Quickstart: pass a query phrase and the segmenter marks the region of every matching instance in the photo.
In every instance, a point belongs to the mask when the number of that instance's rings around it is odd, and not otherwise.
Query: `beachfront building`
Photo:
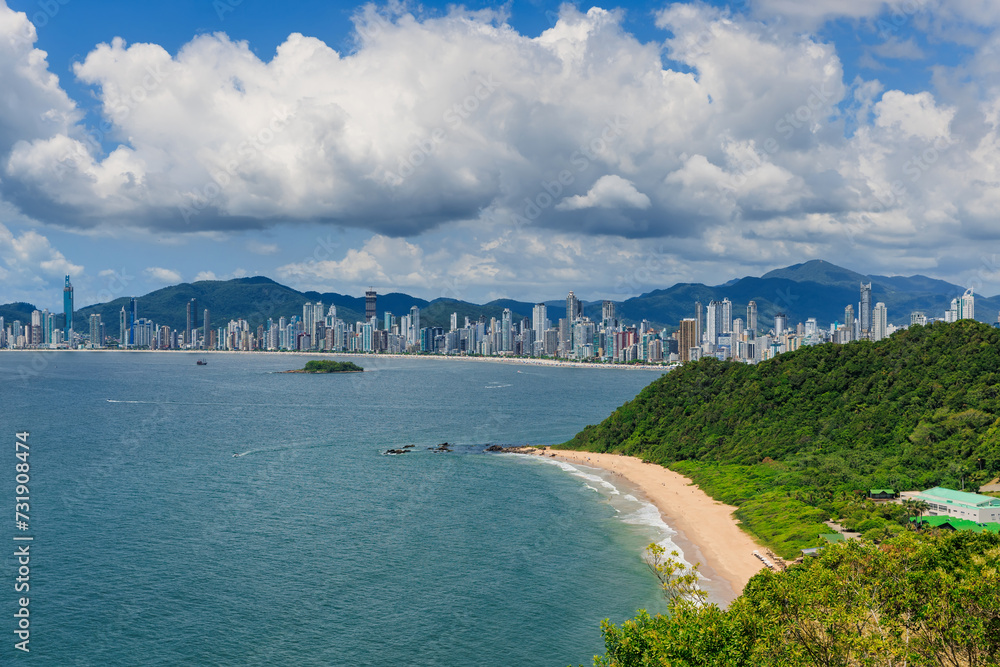
[[[987,496],[939,487],[935,487],[915,495],[913,499],[925,502],[929,508],[924,516],[947,516],[972,521],[979,523],[1000,522],[1000,498]]]

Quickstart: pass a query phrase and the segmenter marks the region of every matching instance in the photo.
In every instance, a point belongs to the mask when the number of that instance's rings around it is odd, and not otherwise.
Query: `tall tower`
[[[73,287],[70,281],[70,275],[65,275],[64,296],[65,333],[65,335],[70,347],[72,347],[73,339],[73,328],[74,298]]]
[[[130,326],[129,343],[136,345],[136,338],[138,318],[137,313],[137,299],[133,296],[130,300],[130,318],[131,316]]]
[[[854,336],[855,320],[854,305],[849,304],[845,307],[844,320],[844,326],[846,331],[848,332],[847,337],[847,341],[853,340]]]
[[[377,295],[376,291],[371,288],[365,292],[365,318],[366,322],[371,321],[372,318],[376,317],[376,301]]]
[[[512,322],[512,311],[506,307],[502,313],[501,336],[501,350],[506,352],[513,351]]]
[[[974,319],[974,300],[973,289],[970,287],[958,301],[958,310],[957,319]]]
[[[575,296],[574,291],[569,291],[566,301],[567,307],[567,319],[570,323],[582,316],[582,306],[580,301]]]
[[[696,340],[700,345],[703,335],[703,313],[701,301],[696,301],[695,304],[696,336]]]
[[[202,322],[203,326],[203,333],[202,337],[203,341],[203,346],[207,349],[211,349],[210,320],[210,309],[205,308],[203,312],[203,318]]]
[[[616,305],[614,301],[606,300],[602,304],[602,321],[607,326],[615,326],[616,316]]]
[[[878,302],[873,309],[873,325],[872,340],[877,341],[881,340],[887,337],[888,333],[887,310],[886,305],[882,302]]]
[[[733,329],[732,303],[730,302],[728,298],[724,298],[721,303],[722,313],[722,327],[719,333],[731,333]]]
[[[127,322],[128,318],[125,307],[123,306],[120,313],[120,341],[119,339],[120,346],[127,349],[129,341],[128,328],[128,324]]]
[[[862,340],[870,340],[872,337],[873,321],[872,323],[873,309],[871,287],[871,283],[866,284],[860,283],[860,306],[859,313],[860,327],[859,338]]]
[[[418,307],[415,304],[410,310],[411,335],[409,340],[410,344],[418,344],[420,341],[419,337],[420,335],[420,312]]]
[[[684,362],[690,361],[690,349],[699,345],[695,338],[697,328],[695,319],[683,319],[680,323],[678,344],[680,360]]]
[[[750,300],[747,309],[746,328],[753,332],[757,332],[757,325],[758,309],[755,300]]]
[[[197,298],[191,298],[187,304],[187,325],[184,334],[184,342],[193,346],[195,343],[195,331],[198,327],[197,320]]]
[[[782,335],[787,328],[787,317],[785,313],[779,313],[775,316],[774,323],[774,331],[776,336]]]
[[[532,327],[535,332],[536,340],[540,341],[544,340],[545,331],[547,328],[547,306],[543,303],[537,303],[533,308],[533,318]]]

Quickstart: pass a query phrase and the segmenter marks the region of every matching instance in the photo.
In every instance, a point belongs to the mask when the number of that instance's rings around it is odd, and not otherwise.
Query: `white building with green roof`
[[[997,498],[939,487],[935,487],[914,495],[913,499],[925,502],[929,506],[925,516],[948,516],[973,521],[977,523],[1000,522],[1000,498]]]

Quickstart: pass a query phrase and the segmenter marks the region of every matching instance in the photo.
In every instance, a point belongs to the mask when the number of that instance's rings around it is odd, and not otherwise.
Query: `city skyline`
[[[547,303],[534,304],[531,317],[515,318],[510,308],[503,308],[501,318],[464,315],[461,327],[457,311],[450,314],[450,327],[421,326],[419,306],[415,304],[398,319],[386,309],[378,318],[377,291],[369,287],[364,294],[364,318],[352,323],[338,317],[337,305],[307,302],[301,306],[301,316],[274,315],[255,327],[240,316],[221,326],[213,327],[209,308],[204,309],[201,327],[197,324],[198,300],[192,297],[186,304],[186,326],[180,331],[138,315],[138,298],[132,297],[119,313],[119,337],[109,334],[99,313],[90,314],[88,335],[75,334],[71,283],[67,274],[64,291],[64,328],[56,328],[54,312],[33,310],[28,325],[15,318],[8,326],[0,315],[0,349],[106,349],[264,351],[347,353],[425,354],[465,356],[515,356],[609,363],[682,364],[707,357],[755,364],[807,346],[884,340],[898,330],[939,321],[950,323],[975,318],[975,295],[971,288],[952,300],[942,317],[927,316],[924,311],[911,311],[908,324],[897,326],[889,321],[886,303],[879,301],[872,306],[872,282],[859,281],[858,319],[854,317],[854,303],[844,307],[844,320],[821,327],[815,316],[790,328],[785,312],[774,313],[774,326],[763,331],[758,325],[758,305],[753,298],[746,303],[746,319],[733,316],[733,303],[728,297],[710,300],[705,309],[699,300],[691,305],[696,318],[682,317],[676,327],[657,325],[646,319],[632,323],[617,319],[615,301],[601,301],[600,320],[590,319],[572,289],[565,299],[565,317],[553,322],[547,316]],[[1000,328],[1000,314],[993,327]]]
[[[106,0],[86,4],[0,0],[0,30],[12,47],[0,55],[0,77],[21,103],[0,118],[0,301],[40,302],[69,273],[78,303],[94,303],[104,290],[122,296],[201,278],[268,275],[300,289],[398,289],[427,299],[446,294],[477,302],[505,296],[530,301],[545,288],[614,300],[685,280],[712,284],[717,276],[751,275],[811,257],[846,258],[863,273],[920,273],[987,294],[1000,293],[1000,261],[987,251],[997,236],[991,205],[998,168],[992,117],[1000,88],[989,54],[1000,14],[989,6],[946,1],[834,3],[618,3],[590,9],[548,2],[449,8],[444,4],[327,6],[320,3],[181,3],[167,12]]]

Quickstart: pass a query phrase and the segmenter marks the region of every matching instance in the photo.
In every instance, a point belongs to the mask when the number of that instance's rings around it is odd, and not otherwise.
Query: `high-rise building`
[[[90,315],[89,321],[90,339],[90,348],[98,348],[103,347],[103,342],[101,316],[95,313]]]
[[[415,345],[420,343],[420,312],[418,306],[412,306],[410,310],[410,329],[409,344]]]
[[[701,343],[704,329],[703,310],[702,305],[700,301],[695,301],[695,308],[696,332],[696,338],[699,344]]]
[[[453,312],[450,317],[450,331],[456,331],[458,328],[458,316],[457,312]]]
[[[696,338],[697,330],[697,324],[695,319],[684,319],[680,322],[678,346],[679,345],[680,360],[687,363],[691,358],[691,348],[698,347],[698,342]]]
[[[203,347],[210,349],[212,348],[211,342],[210,325],[210,309],[206,308],[203,311],[203,317],[202,321],[203,331],[202,333]]]
[[[128,348],[129,338],[128,317],[124,306],[123,306],[120,313],[120,338],[119,342],[121,347]]]
[[[869,340],[872,336],[872,316],[873,312],[871,283],[866,284],[860,283],[860,298],[859,317],[860,323],[859,338],[863,340]]]
[[[779,336],[783,334],[788,327],[787,321],[787,317],[785,313],[779,313],[775,315],[774,324],[774,328],[775,336]]]
[[[746,328],[753,332],[757,331],[758,308],[755,300],[750,300],[747,309]]]
[[[957,319],[975,319],[974,314],[974,300],[973,289],[969,288],[959,300],[957,306],[958,306]]]
[[[727,297],[721,302],[722,312],[722,328],[720,333],[732,333],[733,329],[732,325],[733,321],[732,308],[732,304]]]
[[[567,313],[566,318],[571,324],[576,319],[582,316],[582,304],[576,297],[573,291],[569,291],[566,301],[567,307]]]
[[[513,351],[512,324],[512,313],[510,309],[505,308],[502,313],[501,336],[501,351],[506,352]]]
[[[712,345],[716,345],[718,337],[732,331],[731,308],[731,303],[726,299],[720,302],[713,300],[707,305],[707,312],[705,334],[706,341]]]
[[[391,332],[393,328],[394,324],[394,318],[393,314],[389,311],[384,311],[383,315],[384,325],[384,329]],[[332,323],[328,323],[328,326],[332,326]]]
[[[365,321],[368,322],[372,320],[372,318],[376,317],[376,301],[377,295],[376,291],[371,288],[365,292]]]
[[[604,300],[602,303],[602,321],[606,327],[612,327],[616,326],[616,305],[614,301]]]
[[[927,319],[925,313],[921,311],[912,311],[910,321],[911,326],[914,325],[926,325]]]
[[[191,298],[187,304],[187,325],[184,334],[184,343],[193,346],[196,344],[196,334],[195,330],[198,326],[197,321],[198,321],[197,302],[197,298]]]
[[[854,308],[852,304],[848,304],[845,308],[844,319],[844,329],[845,333],[843,334],[844,342],[848,342],[854,340],[855,318]]]
[[[70,281],[70,276],[66,274],[64,289],[64,308],[65,326],[64,326],[66,338],[69,344],[72,348],[73,340],[73,335],[74,296],[73,287]]]
[[[135,346],[138,322],[137,305],[137,299],[133,296],[130,300],[130,314],[131,320],[129,323],[129,343]]]
[[[881,340],[887,337],[888,333],[887,310],[886,305],[882,302],[878,302],[873,309],[873,321],[872,340],[877,341]]]
[[[544,333],[548,327],[547,322],[547,306],[543,303],[538,303],[533,307],[532,316],[532,327],[535,333],[535,339],[539,341],[544,341]]]

